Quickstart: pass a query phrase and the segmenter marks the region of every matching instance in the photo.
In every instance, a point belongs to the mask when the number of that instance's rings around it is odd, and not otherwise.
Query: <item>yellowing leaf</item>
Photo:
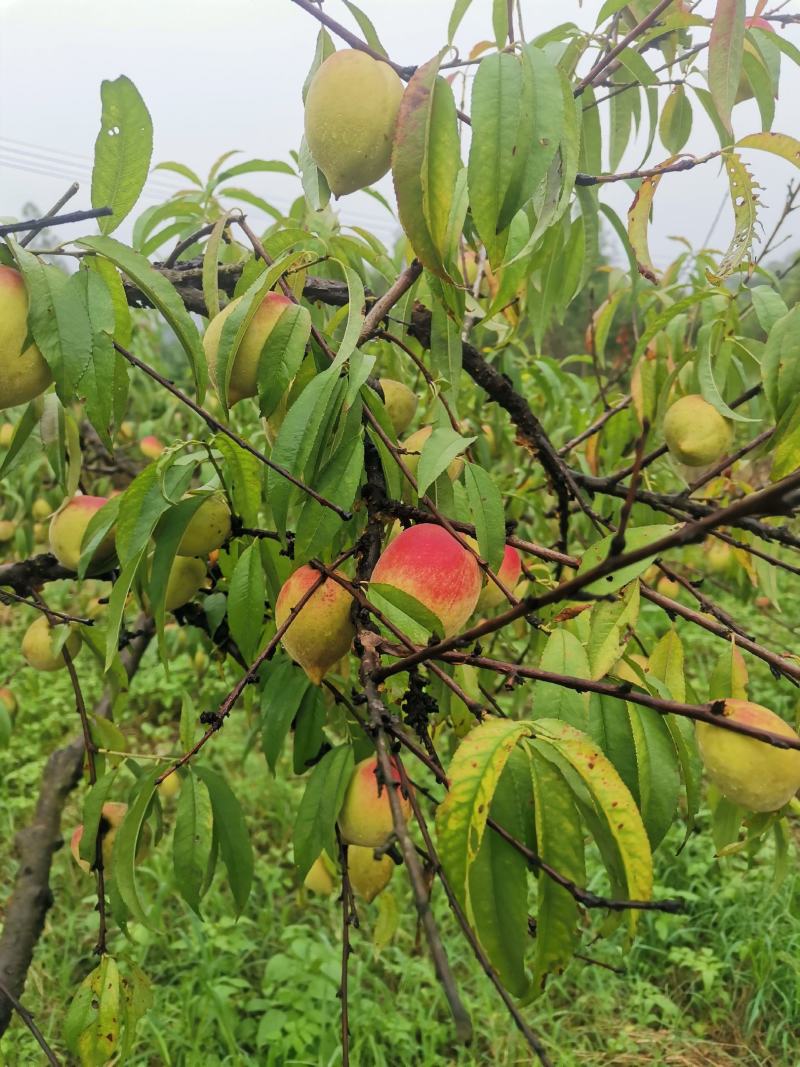
[[[437,810],[436,823],[441,860],[455,892],[472,924],[474,919],[470,898],[469,872],[480,848],[493,796],[510,753],[521,738],[532,733],[532,724],[504,719],[488,718],[464,738],[456,751],[448,770],[450,789],[444,801]]]

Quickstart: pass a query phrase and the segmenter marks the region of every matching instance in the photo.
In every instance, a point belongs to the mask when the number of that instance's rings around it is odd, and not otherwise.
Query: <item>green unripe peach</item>
[[[11,541],[14,537],[17,527],[15,522],[11,520],[0,520],[0,544],[4,544]]]
[[[392,777],[397,786],[378,784],[377,757],[369,757],[356,764],[346,791],[338,822],[342,838],[350,845],[357,845],[375,849],[386,844],[394,832],[394,826],[388,790],[395,789],[404,819],[408,820],[412,813],[411,801],[399,789],[400,776],[396,766],[392,760]]]
[[[22,639],[21,652],[31,667],[41,671],[56,671],[66,666],[63,651],[53,652],[53,640],[56,636],[45,615],[40,615],[28,628]],[[66,641],[65,646],[70,657],[74,659],[79,653],[82,643],[81,635],[74,626],[70,625],[70,634]]]
[[[173,611],[189,602],[198,592],[206,578],[206,566],[203,560],[186,556],[176,556],[171,568],[167,584],[165,600],[165,607],[167,611]]]
[[[337,197],[365,187],[380,179],[390,169],[393,138],[404,85],[388,64],[374,59],[359,50],[343,50],[330,55],[321,65],[311,81],[306,98],[304,123],[306,141],[315,163],[324,174],[333,193]]]
[[[287,654],[302,667],[312,682],[319,685],[325,675],[349,650],[355,632],[351,618],[352,599],[349,593],[333,579],[326,579],[315,591],[293,619],[281,640]],[[282,586],[275,605],[275,621],[279,627],[283,625],[292,610],[308,589],[319,577],[319,572],[306,564],[297,569]]]
[[[64,567],[76,572],[81,554],[81,544],[90,521],[94,516],[107,502],[108,498],[78,494],[65,503],[52,517],[49,530],[50,550]],[[92,556],[92,566],[96,568],[108,562],[114,555],[114,532],[113,527],[104,537]]]
[[[696,734],[701,757],[708,775],[729,800],[753,811],[768,812],[778,810],[790,801],[800,787],[800,751],[780,748],[706,723],[696,722]],[[800,737],[792,727],[768,708],[748,701],[731,699],[725,701],[724,717],[741,724],[763,729],[799,742]]]
[[[40,497],[33,501],[31,508],[31,513],[33,518],[38,521],[48,518],[52,514],[53,510],[49,502],[45,499]]]
[[[305,876],[304,884],[307,889],[319,895],[330,896],[336,890],[335,867],[324,851],[314,862]]]
[[[387,854],[376,859],[372,848],[355,845],[349,845],[347,853],[348,876],[354,893],[369,903],[387,886],[393,875],[395,864]]]
[[[258,391],[258,369],[261,352],[270,334],[283,313],[293,303],[289,298],[279,293],[270,292],[264,297],[249,324],[238,349],[231,368],[228,383],[228,402],[232,406],[244,398],[256,396]],[[204,335],[203,344],[211,382],[219,393],[217,377],[217,358],[222,331],[227,319],[242,299],[236,298],[211,320]]]
[[[417,396],[410,388],[403,383],[391,379],[381,378],[379,382],[384,395],[385,406],[396,435],[402,434],[407,428],[413,419],[417,406]]]
[[[207,497],[194,513],[185,530],[176,552],[182,556],[204,557],[222,545],[231,534],[231,514],[229,505],[223,494],[216,493]]]
[[[13,424],[9,423],[3,423],[0,427],[0,447],[7,448],[10,446],[13,439],[15,429]]]
[[[28,402],[43,392],[53,379],[50,370],[36,345],[30,344],[23,352],[23,346],[28,335],[28,299],[24,280],[19,272],[7,266],[0,266],[0,409],[6,409]]]
[[[181,789],[181,779],[178,773],[173,772],[158,785],[157,790],[160,798],[162,802],[168,802],[175,798],[179,793]]]
[[[670,406],[664,418],[663,431],[666,444],[673,457],[685,465],[691,467],[702,467],[715,463],[728,453],[733,437],[730,424],[716,409],[699,395],[692,394],[683,397]]]

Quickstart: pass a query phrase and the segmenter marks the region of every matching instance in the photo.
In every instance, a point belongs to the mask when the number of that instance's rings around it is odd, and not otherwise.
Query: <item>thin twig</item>
[[[41,229],[46,226],[66,224],[109,216],[114,213],[110,207],[99,208],[73,212],[62,215],[53,215],[0,226],[0,237],[10,234],[31,229]]]
[[[65,192],[46,213],[42,220],[38,224],[34,225],[30,232],[21,239],[20,244],[23,247],[27,246],[40,232],[48,226],[48,220],[52,220],[66,203],[76,195],[80,187],[78,182],[73,182]]]
[[[8,989],[2,981],[0,981],[0,995],[6,997],[25,1025],[38,1043],[52,1067],[60,1067],[60,1062],[46,1040],[40,1029],[36,1024],[32,1015]]]

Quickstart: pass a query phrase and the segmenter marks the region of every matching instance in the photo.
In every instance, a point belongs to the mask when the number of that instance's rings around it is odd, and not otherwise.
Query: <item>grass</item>
[[[688,912],[680,916],[645,914],[636,941],[628,947],[622,931],[585,948],[585,953],[625,973],[575,960],[524,1013],[562,1067],[637,1064],[796,1067],[800,1010],[800,873],[794,864],[784,882],[775,888],[768,847],[751,867],[743,855],[716,862],[704,813],[703,832],[692,835],[680,852],[683,828],[675,825],[656,855],[657,895],[684,897]],[[237,922],[221,868],[204,902],[202,922],[174,894],[169,840],[164,840],[144,861],[142,883],[152,909],[153,929],[132,923],[129,942],[115,928],[111,950],[138,962],[153,984],[154,1004],[139,1029],[133,1067],[232,1067],[236,1065],[330,1065],[339,1063],[340,912],[335,899],[310,898],[297,884],[291,862],[291,827],[302,784],[283,766],[273,779],[257,746],[248,751],[248,713],[242,709],[208,748],[206,758],[229,775],[246,811],[257,858],[254,888],[245,913]],[[391,884],[397,930],[386,944],[392,911],[383,897],[363,910],[350,967],[352,1062],[365,1067],[412,1063],[426,1066],[531,1063],[531,1057],[486,978],[475,963],[439,893],[434,904],[462,994],[475,1022],[476,1037],[471,1049],[454,1048],[447,1007],[432,968],[401,870]],[[12,836],[30,819],[43,764],[50,751],[75,733],[76,717],[66,675],[37,675],[26,668],[12,678],[21,705],[9,747],[0,753],[3,802],[0,812],[0,901],[6,900],[15,869]],[[56,1050],[64,1056],[61,1027],[70,995],[89,968],[96,927],[92,884],[63,849],[55,855],[52,882],[55,898],[23,998]],[[175,650],[168,679],[150,650],[118,719],[132,749],[174,748],[181,689],[210,705],[227,690],[228,676],[214,665],[203,674],[201,699],[190,652]],[[41,1054],[18,1019],[0,1044],[0,1064],[24,1067],[42,1062]],[[23,619],[16,615],[0,619],[0,662],[16,664]],[[787,688],[756,666],[752,676],[762,702],[777,704]],[[82,671],[89,701],[99,695],[99,675],[90,667]],[[715,658],[711,641],[692,650],[701,670]],[[65,835],[80,819],[77,793],[65,812]]]

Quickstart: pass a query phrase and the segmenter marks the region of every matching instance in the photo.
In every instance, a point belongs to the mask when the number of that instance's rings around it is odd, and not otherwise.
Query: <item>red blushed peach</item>
[[[77,494],[54,514],[50,524],[49,533],[50,550],[63,566],[73,571],[77,569],[81,553],[81,546],[84,535],[91,519],[107,502],[107,497]],[[93,564],[104,563],[114,555],[114,533],[112,529],[105,536],[93,555]]]
[[[386,844],[394,831],[394,826],[388,789],[393,787],[400,802],[404,819],[408,820],[412,813],[411,802],[397,786],[379,786],[377,770],[378,764],[376,757],[368,757],[355,765],[338,819],[339,828],[343,839],[349,844],[376,848]],[[392,760],[392,778],[399,787],[400,775],[396,765]]]
[[[286,652],[303,668],[310,679],[319,686],[324,676],[348,651],[354,635],[354,629],[351,619],[352,598],[346,590],[332,579],[326,579],[315,591],[293,619],[281,640]],[[297,569],[282,586],[275,607],[275,619],[278,626],[283,625],[293,608],[319,577],[319,572],[306,564]]]
[[[143,455],[150,459],[156,459],[164,452],[164,446],[156,436],[152,435],[147,435],[140,440],[139,447]]]
[[[509,591],[513,591],[522,573],[522,562],[518,551],[512,546],[506,545],[502,562],[496,575]],[[495,583],[487,579],[480,595],[477,607],[479,611],[485,611],[497,607],[501,604],[510,605],[503,593]]]
[[[445,635],[449,636],[461,629],[476,607],[481,589],[481,572],[473,555],[464,548],[442,527],[432,524],[420,524],[403,531],[386,547],[374,569],[371,582],[393,587],[415,598],[440,620]]]

